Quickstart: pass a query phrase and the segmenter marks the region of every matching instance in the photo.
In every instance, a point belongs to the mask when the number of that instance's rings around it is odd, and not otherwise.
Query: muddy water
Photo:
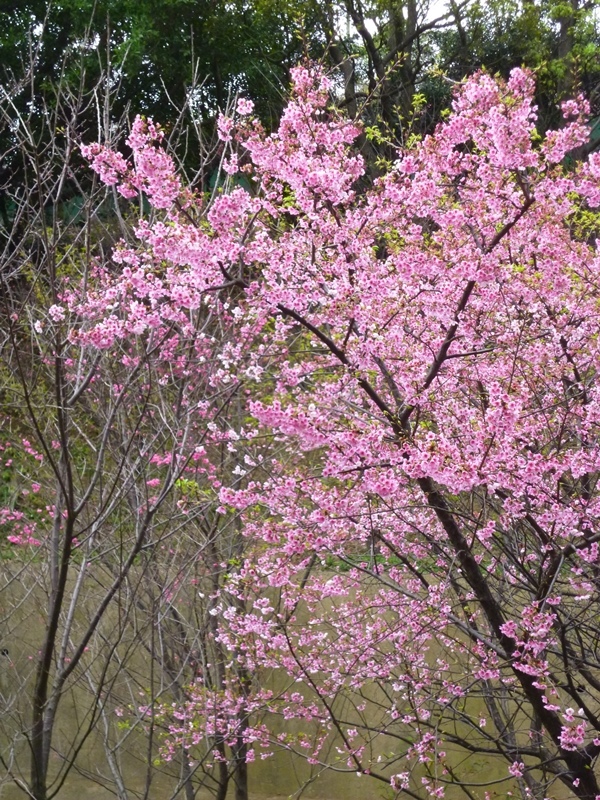
[[[29,701],[37,654],[43,634],[46,598],[38,589],[14,584],[11,590],[0,593],[0,652],[0,667],[0,753],[9,763],[14,778],[28,782],[29,756],[25,733],[29,725]],[[342,774],[309,766],[303,759],[285,751],[278,751],[270,758],[249,765],[250,800],[269,800],[289,797],[304,787],[302,796],[314,800],[374,800],[389,792],[389,787],[353,772]],[[156,757],[156,751],[149,757],[145,736],[141,731],[130,737],[125,746],[116,752],[130,800],[144,796],[149,800],[170,800],[173,796],[174,778],[167,767],[156,765],[151,770],[151,784],[147,790],[148,762]],[[103,741],[103,730],[100,724],[83,745],[77,760],[78,771],[72,770],[56,796],[61,800],[92,800],[115,797],[103,777],[112,783]],[[62,762],[62,754],[68,753],[74,734],[85,723],[91,700],[90,688],[82,683],[63,697],[53,742],[56,752],[51,755],[51,772],[58,773]],[[6,773],[0,764],[0,800],[22,800],[27,796]],[[140,687],[148,680],[149,658],[136,656]],[[278,689],[284,677],[265,676],[266,684]],[[200,800],[207,800],[214,795],[201,789],[196,796]],[[118,723],[111,708],[111,727]],[[228,798],[233,798],[234,788],[231,781]],[[306,727],[296,722],[296,733]],[[177,797],[184,800],[185,794],[181,790]]]
[[[279,751],[271,759],[250,766],[250,800],[281,800],[297,793],[310,777],[307,767],[289,753]],[[314,800],[377,800],[390,795],[389,789],[364,777],[358,778],[354,775],[342,775],[325,771],[303,790],[302,797]],[[94,783],[91,777],[71,773],[58,795],[59,800],[107,800],[115,795],[106,788]],[[132,800],[144,790],[146,781],[146,767],[125,758],[125,768],[127,784]],[[148,796],[149,800],[163,800],[172,796],[172,782],[157,774],[153,780]],[[27,796],[14,785],[6,784],[0,787],[0,799],[5,800],[23,800]],[[106,766],[101,756],[96,763],[89,754],[82,762],[82,766],[91,773],[106,772]],[[207,800],[214,797],[209,792],[200,790],[196,796],[198,800]],[[227,800],[233,800],[234,790],[231,785]],[[178,796],[182,800],[184,796],[183,790]]]
[[[273,800],[290,797],[304,787],[302,796],[311,800],[375,800],[390,795],[389,788],[364,776],[359,777],[353,772],[342,774],[309,766],[304,760],[286,751],[276,751],[272,757],[257,761],[249,766],[249,787],[251,800]],[[57,795],[60,800],[107,800],[115,795],[97,782],[103,776],[111,778],[99,730],[85,744],[78,759],[78,772],[72,771]],[[144,737],[140,735],[117,754],[131,800],[145,792],[148,773]],[[89,702],[89,695],[81,692],[64,698],[55,739],[57,749],[66,752],[70,734],[82,724],[82,710]],[[21,686],[22,660],[16,657],[13,668],[4,658],[0,662],[0,692],[4,698],[15,695],[15,688]],[[147,800],[167,800],[173,797],[173,776],[163,775],[158,767],[152,770],[152,782],[147,794]],[[13,752],[13,773],[27,781],[29,764],[26,744],[21,738]],[[2,775],[0,781],[0,800],[23,800],[27,795]],[[13,705],[12,712],[0,721],[4,730],[0,747],[7,744],[11,719],[7,717],[17,713]],[[196,796],[198,800],[208,800],[214,796],[207,791],[200,790]],[[62,759],[55,753],[51,760],[57,769]],[[227,800],[233,800],[234,788],[231,782]],[[21,722],[26,728],[27,714],[25,709]],[[177,796],[183,800],[185,795],[182,790]]]
[[[29,715],[27,700],[31,684],[31,674],[43,629],[43,604],[34,591],[11,599],[2,598],[1,612],[11,607],[11,612],[3,614],[6,625],[0,630],[0,649],[6,647],[10,654],[0,656],[0,749],[5,759],[11,760],[14,776],[26,779],[29,765],[26,739],[22,734],[15,739],[10,732],[27,730]],[[301,758],[286,751],[280,751],[264,761],[259,759],[249,767],[250,800],[271,800],[288,797],[302,791],[302,797],[312,800],[377,800],[394,796],[388,785],[365,776],[359,776],[354,772],[338,772],[311,767]],[[149,757],[145,737],[141,732],[130,737],[126,745],[115,752],[131,799],[144,797],[148,800],[170,800],[173,796],[174,775],[158,765],[150,770],[152,781],[148,787],[148,761],[156,757],[156,751]],[[106,787],[110,774],[100,726],[86,741],[77,760],[78,772],[72,771],[56,796],[61,800],[102,800],[116,796]],[[81,685],[63,699],[54,742],[58,752],[67,753],[75,731],[81,728],[90,705],[89,687]],[[483,784],[506,777],[506,764],[486,757],[471,758],[472,779]],[[0,800],[21,800],[27,796],[0,771]],[[375,744],[372,754],[373,761],[394,747],[394,741],[381,737]],[[141,687],[148,679],[148,662],[138,656],[138,672]],[[265,676],[265,685],[279,690],[283,676]],[[52,757],[52,766],[57,772],[62,760],[57,751]],[[449,787],[446,793],[447,800],[465,796]],[[199,791],[196,797],[201,800],[213,797],[208,791]],[[300,723],[288,723],[287,730],[300,730]],[[505,793],[510,786],[504,782],[497,788]],[[331,741],[331,753],[334,758],[336,741]],[[457,764],[462,756],[449,756]],[[231,784],[228,797],[233,798],[234,790]],[[115,719],[111,712],[110,724],[114,727]],[[176,797],[184,799],[182,790]]]
[[[365,776],[358,776],[355,772],[342,773],[310,767],[304,760],[287,751],[280,751],[264,761],[258,760],[249,767],[250,800],[273,800],[290,797],[303,789],[302,797],[312,800],[377,800],[394,797],[389,786]],[[58,794],[59,800],[104,800],[115,796],[105,787],[95,782],[102,776],[110,776],[100,736],[93,734],[85,745],[78,760],[78,765],[83,774],[72,772]],[[144,751],[144,738],[140,736],[137,742],[131,743],[118,754],[131,800],[142,795],[145,790],[147,777],[147,757]],[[69,733],[81,724],[84,696],[65,698],[57,730],[56,745],[66,744],[70,737]],[[506,765],[493,761],[486,757],[475,757],[472,761],[472,776],[483,783],[506,777]],[[168,800],[173,797],[173,778],[154,769],[152,782],[146,795],[147,800]],[[13,784],[6,784],[0,787],[0,800],[22,800],[26,795]],[[23,770],[23,778],[27,776],[28,762],[26,747],[22,741],[15,754],[15,766]],[[14,681],[4,668],[0,681],[3,692]],[[450,800],[465,796],[449,787],[445,796]],[[392,745],[382,737],[376,745],[382,752]],[[208,800],[213,797],[209,792],[200,790],[196,796],[198,800]],[[233,800],[234,789],[231,784],[227,800]],[[60,758],[55,754],[52,762],[58,767]],[[184,800],[184,792],[176,796]],[[503,784],[504,791],[509,787]]]

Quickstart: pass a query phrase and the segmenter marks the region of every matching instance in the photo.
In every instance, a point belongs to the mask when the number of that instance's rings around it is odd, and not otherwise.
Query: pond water
[[[0,631],[0,749],[5,759],[11,760],[15,774],[27,779],[29,763],[25,734],[14,736],[15,731],[26,732],[29,722],[28,696],[31,688],[31,674],[43,629],[43,598],[32,591],[27,595],[13,597],[10,604],[3,597],[0,612],[11,606],[10,613],[5,615],[8,624]],[[286,751],[278,751],[270,758],[249,765],[250,800],[272,800],[294,796],[314,800],[378,800],[394,797],[390,787],[382,782],[351,771],[342,773],[310,766],[302,759]],[[149,755],[145,738],[141,731],[114,752],[126,784],[128,800],[171,800],[173,796],[173,775],[165,774],[165,765],[155,765],[150,771],[153,780],[147,789],[148,761],[156,758],[156,749]],[[110,790],[111,775],[103,744],[102,727],[98,726],[83,745],[77,761],[78,771],[72,770],[57,796],[61,800],[92,800],[117,796]],[[60,769],[62,754],[68,753],[75,732],[85,723],[92,696],[83,679],[63,700],[54,740],[57,752],[51,756],[51,765],[56,773]],[[482,783],[507,777],[507,768],[504,762],[482,756],[470,758],[470,772],[475,780]],[[23,800],[27,795],[0,773],[0,800]],[[149,661],[144,651],[134,656],[140,688],[148,681]],[[382,737],[375,743],[371,756],[375,762],[379,754],[388,753],[395,743]],[[265,675],[265,684],[275,689],[282,688],[283,675]],[[503,782],[491,796],[505,797],[510,785]],[[465,798],[460,790],[448,787],[446,799]],[[119,728],[112,710],[109,721],[113,739]],[[207,800],[214,796],[206,791],[198,791],[197,800]],[[234,788],[231,782],[228,799],[233,800]],[[448,754],[455,764],[462,756]],[[4,646],[10,651],[8,655],[1,655]],[[289,723],[288,731],[301,723]],[[182,790],[177,796],[183,800],[185,796]],[[336,742],[330,743],[334,755]]]
[[[10,761],[14,775],[28,781],[29,759],[26,736],[30,718],[29,701],[37,653],[43,633],[43,597],[36,597],[36,592],[22,593],[16,588],[12,597],[0,594],[0,616],[4,616],[6,624],[0,631],[0,752],[3,758]],[[249,787],[251,800],[271,800],[290,797],[302,790],[302,797],[312,800],[378,800],[390,792],[389,787],[364,776],[359,777],[353,772],[342,774],[309,766],[304,760],[286,751],[278,751],[270,758],[249,765]],[[86,741],[77,759],[78,771],[72,770],[56,796],[61,800],[91,800],[116,797],[106,785],[112,782],[103,742],[103,730],[100,724]],[[146,793],[149,757],[145,737],[140,731],[116,752],[130,800],[143,797],[147,800],[170,800],[174,784],[172,776],[162,774],[163,766],[155,765],[151,771],[152,777],[150,788]],[[56,752],[51,755],[51,770],[58,771],[73,740],[73,735],[85,722],[92,700],[91,689],[82,682],[62,699],[54,740]],[[22,800],[28,796],[14,784],[0,766],[0,800]],[[137,654],[137,676],[141,686],[148,680],[149,658]],[[213,796],[210,792],[199,790],[197,800],[207,800]],[[273,686],[281,683],[281,678],[271,675],[264,678]],[[114,729],[119,722],[111,711],[109,723]],[[231,781],[228,799],[234,797],[234,787]],[[177,797],[183,800],[185,796],[182,790]],[[151,759],[157,758],[155,748]]]

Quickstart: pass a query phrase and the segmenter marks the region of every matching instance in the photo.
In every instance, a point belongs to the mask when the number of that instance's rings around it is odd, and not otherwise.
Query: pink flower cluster
[[[555,654],[571,636],[568,618],[595,620],[600,499],[594,479],[600,471],[600,291],[597,280],[600,258],[587,224],[600,205],[600,161],[597,157],[562,168],[563,156],[586,141],[586,103],[576,99],[565,107],[566,123],[537,144],[533,78],[516,69],[506,84],[480,72],[457,90],[451,115],[434,133],[399,155],[393,167],[367,190],[362,158],[353,148],[359,128],[330,108],[330,82],[320,70],[303,65],[292,72],[293,93],[277,131],[265,135],[247,101],[238,100],[238,119],[221,118],[217,124],[229,172],[242,166],[254,190],[239,185],[215,198],[208,209],[183,188],[154,124],[137,119],[129,141],[134,165],[96,145],[85,150],[98,174],[125,193],[143,190],[160,214],[139,222],[137,247],[123,245],[115,254],[116,270],[98,271],[93,285],[65,299],[69,313],[81,320],[70,341],[109,350],[121,343],[144,344],[164,366],[164,381],[183,377],[217,392],[244,387],[244,433],[213,438],[239,459],[231,479],[219,479],[204,452],[198,465],[219,495],[219,513],[239,512],[250,555],[228,576],[227,589],[213,599],[217,643],[232,659],[227,680],[218,690],[199,680],[184,703],[166,712],[172,721],[165,752],[216,740],[228,747],[240,737],[266,754],[280,741],[258,714],[320,725],[317,744],[302,733],[295,742],[313,763],[322,763],[332,725],[341,737],[335,763],[363,774],[376,768],[366,759],[375,736],[409,727],[411,737],[392,787],[406,789],[416,763],[445,774],[444,731],[467,730],[468,739],[488,748],[498,719],[470,714],[468,698],[501,696],[522,711],[505,716],[517,742],[529,736],[527,713],[542,720],[538,758],[564,759],[564,781],[575,790],[577,755],[600,752],[588,731],[598,723],[592,709],[569,720],[570,669]],[[377,725],[334,725],[337,697],[353,698],[360,707],[374,685],[382,692]],[[235,668],[256,675],[261,668],[280,670],[297,688],[275,696],[235,680]],[[527,767],[507,749],[509,775],[520,779]],[[442,797],[443,784],[428,778],[423,790]],[[233,332],[224,344],[214,341],[216,328]],[[259,440],[271,443],[258,460],[253,449]],[[153,455],[152,468],[163,466],[163,453]]]

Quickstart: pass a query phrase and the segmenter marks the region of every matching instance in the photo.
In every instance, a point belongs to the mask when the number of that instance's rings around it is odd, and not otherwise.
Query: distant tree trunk
[[[558,20],[559,26],[559,32],[557,54],[562,69],[558,84],[558,99],[563,100],[573,96],[576,90],[576,78],[574,69],[573,52],[575,41],[574,31],[576,22],[577,13],[579,9],[579,0],[570,0],[560,5],[563,12]]]

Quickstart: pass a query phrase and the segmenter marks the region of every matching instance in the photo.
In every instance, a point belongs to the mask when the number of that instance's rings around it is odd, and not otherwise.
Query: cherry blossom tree
[[[155,341],[164,364],[175,359],[174,326],[189,336],[200,309],[218,310],[236,330],[215,353],[208,350],[177,367],[192,374],[201,357],[212,358],[211,386],[242,386],[246,417],[233,451],[259,439],[277,442],[282,451],[241,458],[236,481],[218,487],[222,514],[240,513],[250,546],[216,602],[219,641],[254,681],[227,680],[217,692],[200,672],[185,701],[174,709],[166,749],[218,741],[233,752],[243,746],[247,762],[280,746],[302,753],[310,762],[374,777],[413,797],[442,797],[449,783],[471,798],[517,786],[523,797],[549,797],[558,783],[585,800],[600,796],[595,767],[600,749],[598,623],[598,422],[599,300],[596,236],[600,198],[600,157],[573,164],[567,154],[587,140],[583,98],[563,104],[564,125],[539,138],[531,75],[516,69],[505,84],[481,72],[457,89],[451,114],[434,133],[399,153],[388,174],[370,183],[353,144],[360,130],[330,108],[330,82],[317,68],[302,66],[293,71],[293,94],[276,133],[265,134],[246,100],[218,123],[229,181],[211,203],[187,190],[162,146],[157,125],[138,118],[129,141],[133,160],[99,144],[82,148],[103,180],[131,199],[142,192],[160,215],[139,220],[136,246],[121,246],[85,298],[68,291],[59,306],[86,319],[75,338],[101,353],[142,341]],[[470,771],[471,758],[483,756],[504,765],[493,787]],[[290,675],[290,687],[277,694],[260,686],[260,669],[277,668]],[[305,722],[306,734],[279,733],[270,722],[278,716]],[[324,756],[335,735],[338,758],[332,762]]]

